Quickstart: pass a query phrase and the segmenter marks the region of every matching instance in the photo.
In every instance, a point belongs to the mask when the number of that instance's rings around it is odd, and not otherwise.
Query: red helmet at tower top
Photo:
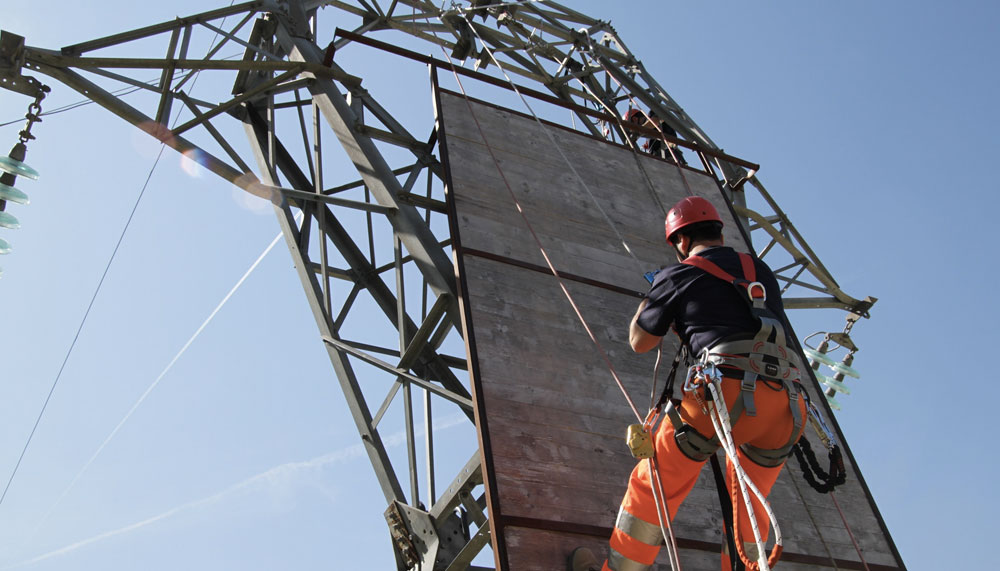
[[[670,242],[673,235],[680,230],[695,223],[710,221],[718,222],[722,226],[722,220],[714,206],[704,198],[695,196],[683,198],[668,211],[665,221],[665,233],[667,241]]]
[[[647,119],[646,115],[639,109],[635,108],[631,108],[625,113],[623,117],[626,121],[634,124],[641,125],[645,124]]]

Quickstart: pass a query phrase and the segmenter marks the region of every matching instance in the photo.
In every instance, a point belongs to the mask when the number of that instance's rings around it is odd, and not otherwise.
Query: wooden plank
[[[533,241],[523,239],[527,227],[514,205],[511,190],[558,269],[627,287],[642,287],[641,273],[675,261],[662,236],[664,209],[687,194],[677,166],[647,157],[641,170],[632,152],[612,147],[613,153],[600,154],[608,145],[556,129],[551,130],[577,172],[570,170],[560,155],[539,133],[529,134],[522,145],[512,139],[491,139],[491,155],[477,132],[480,125],[486,131],[510,129],[512,114],[488,107],[488,113],[477,116],[479,127],[469,121],[455,126],[448,122],[448,137],[464,143],[448,150],[453,184],[463,192],[455,194],[456,208],[462,219],[462,242],[465,247],[484,250],[541,265],[545,263]],[[715,202],[727,222],[727,239],[741,249],[746,249],[713,179],[702,173],[684,169],[684,177],[692,191]],[[616,230],[631,248],[638,262],[623,247]],[[504,177],[500,177],[493,159],[500,161]],[[544,171],[552,172],[552,177],[538,177]]]
[[[611,529],[634,461],[624,444],[624,429],[635,419],[605,362],[553,276],[516,265],[546,266],[524,216],[558,270],[630,291],[645,291],[643,272],[676,262],[662,235],[664,208],[692,193],[712,200],[726,221],[726,243],[749,252],[715,180],[705,174],[557,128],[541,129],[530,117],[474,103],[475,122],[464,100],[441,94],[441,116],[458,262],[463,272],[463,309],[477,361],[472,364],[474,395],[480,414],[480,436],[491,452],[483,461],[491,476],[491,525],[505,521],[543,520],[559,526],[556,531],[511,525],[494,526],[495,549],[502,550],[510,569],[561,569],[566,554],[582,541],[604,554],[607,540],[564,532],[568,528]],[[817,557],[856,563],[859,559],[833,501],[806,486],[794,461],[775,484],[771,499],[785,538],[786,551],[814,558],[807,562],[782,563],[782,569],[826,569]],[[566,282],[566,287],[637,407],[646,413],[655,355],[635,355],[627,345],[627,325],[639,300],[632,296],[589,284]],[[837,495],[869,564],[892,567],[898,565],[857,477],[856,467],[848,465],[849,481]],[[704,545],[722,542],[722,522],[715,482],[709,470],[704,470],[673,524],[679,538]],[[685,569],[719,569],[719,554],[684,548],[681,559]],[[818,385],[807,383],[812,398],[822,398]],[[663,374],[677,344],[671,339]],[[824,449],[813,439],[813,448],[825,459]],[[486,252],[497,259],[467,253]]]

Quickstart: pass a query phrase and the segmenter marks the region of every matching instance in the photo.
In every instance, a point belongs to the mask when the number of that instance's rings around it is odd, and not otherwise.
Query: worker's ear
[[[679,239],[675,247],[678,252],[679,256],[686,259],[690,255],[691,241],[692,243],[691,237],[683,234],[679,234]]]

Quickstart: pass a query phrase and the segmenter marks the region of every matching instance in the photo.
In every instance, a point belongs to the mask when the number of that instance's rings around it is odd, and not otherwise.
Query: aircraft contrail
[[[215,494],[177,506],[159,514],[117,529],[108,531],[76,542],[10,566],[2,567],[3,570],[21,568],[49,559],[70,553],[86,546],[108,539],[125,534],[169,518],[179,513],[210,506],[238,492],[250,489],[259,484],[270,487],[291,480],[294,476],[303,472],[350,460],[365,455],[364,444],[356,444],[305,461],[285,463],[274,467],[245,479]],[[433,426],[435,432],[453,427],[467,421],[465,415],[458,414],[442,419]],[[388,447],[403,445],[406,439],[405,432],[401,431],[383,438],[383,442]]]

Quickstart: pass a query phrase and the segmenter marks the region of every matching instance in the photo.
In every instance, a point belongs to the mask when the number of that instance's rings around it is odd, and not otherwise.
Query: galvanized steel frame
[[[449,239],[431,225],[431,216],[446,211],[440,195],[443,176],[436,154],[436,132],[419,140],[363,87],[363,80],[337,65],[335,52],[360,37],[414,38],[435,44],[454,60],[475,59],[478,71],[502,78],[506,75],[548,92],[572,109],[583,131],[627,145],[637,137],[616,118],[633,105],[653,111],[678,133],[679,144],[700,150],[706,168],[719,176],[736,213],[751,236],[763,237],[759,255],[790,259],[777,272],[780,281],[816,295],[786,297],[787,307],[836,307],[866,317],[873,300],[852,298],[842,290],[756,176],[752,164],[727,157],[631,54],[612,26],[547,0],[514,2],[475,0],[453,3],[444,10],[426,0],[257,0],[54,50],[29,47],[8,62],[0,62],[0,74],[20,86],[31,83],[22,71],[43,73],[72,88],[180,152],[195,152],[202,166],[248,192],[271,201],[327,351],[386,500],[398,568],[471,569],[471,560],[489,540],[483,499],[471,495],[483,481],[477,450],[444,495],[436,498],[431,397],[455,404],[472,420],[471,396],[454,371],[465,368],[464,360],[438,351],[447,338],[462,335],[453,266],[449,258]],[[344,327],[362,292],[381,310],[395,334],[380,344],[360,343]],[[402,391],[409,490],[406,492],[377,427]],[[360,178],[330,189],[323,185],[324,130],[334,133]],[[197,73],[211,69],[238,72],[233,92],[220,105],[196,98],[185,88]],[[324,48],[316,43],[317,10],[327,7],[361,19],[362,24]],[[425,409],[427,508],[420,499],[413,388],[423,389]],[[99,57],[90,54],[151,38],[164,39],[163,58]],[[213,121],[226,114],[242,121],[254,158],[243,157]],[[384,401],[374,412],[367,402],[357,364],[380,370]],[[157,94],[156,105],[140,111],[104,85],[111,81]],[[459,548],[448,548],[413,531],[421,521],[439,531],[460,529],[467,542]],[[277,114],[294,110],[307,155],[296,160]],[[346,212],[363,212],[368,222],[367,243],[361,245],[340,220]],[[191,56],[192,34],[210,32],[223,39],[202,57]],[[406,274],[419,271],[423,302],[419,311],[406,302]],[[244,58],[232,62],[219,55],[224,44],[240,45]],[[169,126],[171,112],[179,102],[191,118],[179,126]],[[393,229],[391,243],[375,239],[373,219]],[[219,157],[184,135],[201,136],[223,150]],[[160,71],[159,81],[151,84],[128,74],[144,70]],[[392,169],[388,155],[398,156],[401,148],[413,162]],[[748,209],[746,193],[753,191],[764,212]],[[376,252],[392,250],[392,263],[378,265]],[[337,283],[351,284],[349,294],[334,298]],[[363,188],[364,200],[337,196]],[[302,224],[296,222],[293,207],[305,214]],[[426,193],[413,191],[423,177]],[[395,289],[383,277],[392,271]],[[334,253],[345,266],[332,266]]]

